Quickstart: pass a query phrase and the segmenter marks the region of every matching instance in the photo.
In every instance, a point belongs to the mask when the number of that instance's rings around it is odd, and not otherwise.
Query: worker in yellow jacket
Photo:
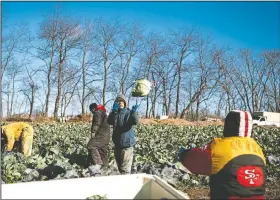
[[[223,138],[214,138],[212,141],[201,148],[196,147],[187,150],[182,147],[179,153],[179,158],[182,164],[194,174],[200,174],[210,176],[210,193],[211,199],[264,199],[266,175],[266,161],[261,148],[255,140],[251,138],[252,124],[252,118],[249,112],[245,111],[234,110],[234,111],[229,112],[225,120]]]
[[[33,139],[34,131],[31,125],[28,124],[23,122],[15,122],[1,127],[1,132],[2,136],[0,137],[4,137],[7,142],[8,143],[3,145],[7,145],[6,149],[4,150],[8,151],[8,152],[13,150],[15,142],[19,142],[21,146],[21,151],[24,155],[29,156],[31,155],[32,151]]]

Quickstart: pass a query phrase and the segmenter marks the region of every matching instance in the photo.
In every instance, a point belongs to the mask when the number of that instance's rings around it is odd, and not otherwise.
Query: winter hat
[[[89,108],[91,111],[96,109],[97,105],[96,103],[91,103],[93,104],[90,104]]]
[[[117,96],[115,100],[116,102],[123,101],[126,108],[127,102],[126,97],[122,94],[121,94]]]
[[[252,118],[250,113],[246,111],[236,110],[232,110],[234,111],[230,111],[226,117],[224,125],[224,133],[223,131],[224,137],[240,136],[241,137],[249,137],[251,136],[252,126]]]

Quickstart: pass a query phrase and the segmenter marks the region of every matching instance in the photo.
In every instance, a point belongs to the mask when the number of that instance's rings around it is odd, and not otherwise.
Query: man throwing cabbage
[[[113,108],[108,117],[108,124],[113,125],[113,133],[112,140],[115,145],[114,154],[118,169],[121,174],[131,174],[131,168],[133,160],[133,148],[135,144],[135,134],[133,129],[133,125],[138,125],[139,121],[137,114],[138,105],[134,105],[131,110],[127,106],[127,101],[125,95],[119,95],[115,100],[114,105],[113,103]]]

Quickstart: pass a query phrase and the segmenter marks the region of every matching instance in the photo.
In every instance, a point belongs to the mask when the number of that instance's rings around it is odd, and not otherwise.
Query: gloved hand
[[[192,143],[191,142],[190,147],[191,149],[196,147],[196,144]]]
[[[119,103],[118,102],[114,102],[113,106],[113,110],[114,112],[118,112],[119,108]]]
[[[190,147],[189,149],[184,148],[186,147],[181,146],[177,154],[177,158],[181,163],[184,159],[184,158],[186,155],[191,149],[196,147],[196,146],[193,142],[192,144],[191,142]]]
[[[138,110],[139,106],[140,105],[135,104],[137,105],[132,106],[132,112],[136,112]]]
[[[182,162],[187,151],[189,151],[184,147],[182,145],[177,153],[177,160],[181,162]]]

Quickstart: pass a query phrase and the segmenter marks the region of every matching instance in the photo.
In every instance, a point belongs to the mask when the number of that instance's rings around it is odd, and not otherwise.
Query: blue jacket
[[[137,125],[139,122],[138,116],[137,116],[136,112],[132,112],[130,109],[125,107],[117,112],[113,112],[113,111],[109,114],[107,122],[109,123],[107,124],[113,125],[113,134],[112,139],[115,145],[122,148],[126,148],[131,147],[135,145],[135,134],[133,129],[133,125]]]

